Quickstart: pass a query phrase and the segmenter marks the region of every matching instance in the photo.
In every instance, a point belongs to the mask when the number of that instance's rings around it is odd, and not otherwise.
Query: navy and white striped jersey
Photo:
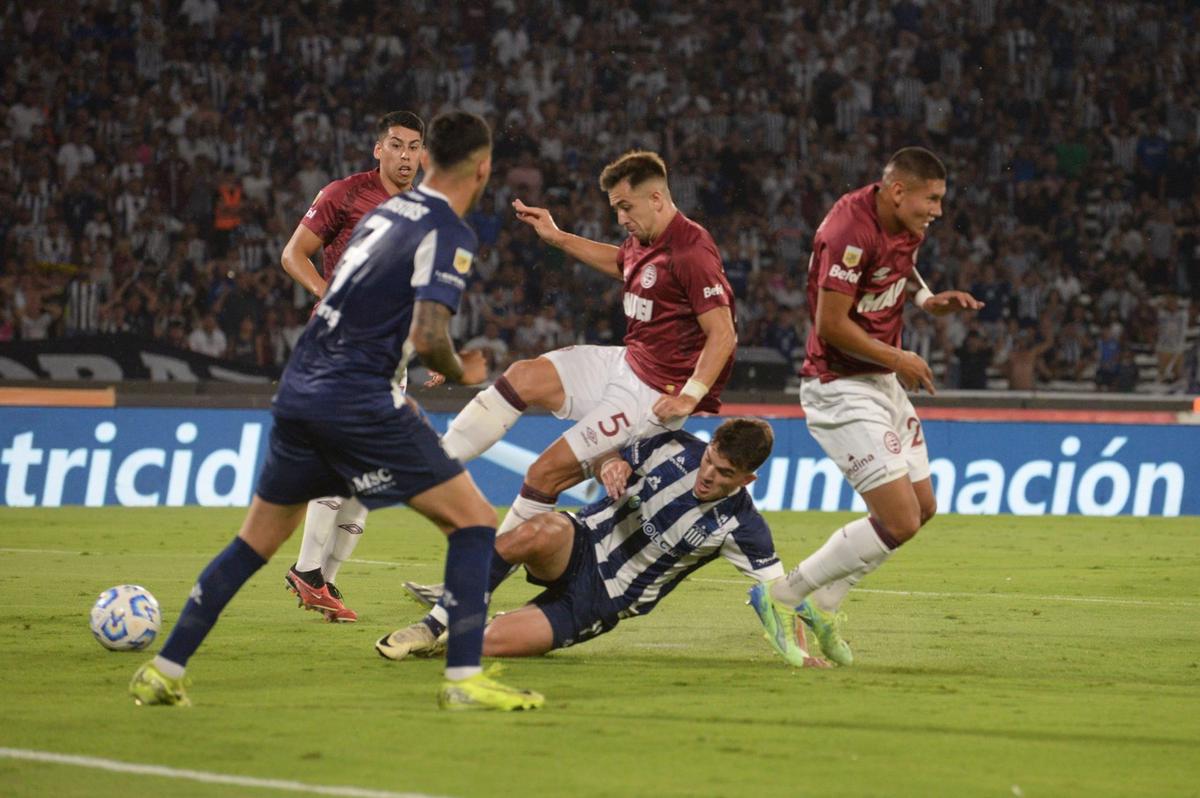
[[[456,214],[443,195],[424,186],[385,200],[362,218],[355,228],[323,300],[318,304],[286,367],[272,406],[278,416],[302,419],[365,419],[388,413],[398,406],[393,398],[391,380],[404,359],[403,344],[408,337],[415,301],[437,301],[456,313],[477,248],[476,234]]]
[[[577,516],[590,533],[598,566],[609,596],[623,607],[622,617],[645,614],[693,571],[722,555],[745,575],[762,582],[783,576],[783,567],[776,553],[770,531],[745,487],[718,501],[701,502],[692,492],[706,443],[687,432],[675,431],[641,440],[622,450],[621,456],[634,468],[625,493],[618,501],[606,498],[581,510]]]

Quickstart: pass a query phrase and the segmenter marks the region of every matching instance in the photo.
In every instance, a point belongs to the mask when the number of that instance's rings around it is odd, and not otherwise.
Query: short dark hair
[[[490,127],[483,118],[473,113],[459,110],[445,112],[434,118],[430,124],[428,136],[425,145],[435,166],[444,169],[450,169],[464,161],[471,155],[482,148],[490,148],[492,143]]]
[[[391,127],[400,127],[417,131],[424,140],[425,133],[425,125],[421,117],[410,111],[402,110],[388,112],[380,117],[376,124],[377,138],[382,139]]]
[[[947,176],[946,168],[940,159],[931,151],[922,147],[913,146],[902,148],[892,155],[884,169],[885,176],[890,171],[899,172],[922,181],[935,180],[946,180]]]
[[[731,465],[740,471],[751,473],[757,470],[765,461],[770,454],[773,446],[774,436],[770,424],[763,420],[752,418],[735,418],[723,422],[713,434],[712,443],[722,456],[728,459]]]
[[[626,153],[607,165],[601,173],[599,180],[601,189],[607,193],[623,180],[628,179],[631,188],[635,188],[647,180],[654,178],[667,179],[667,169],[664,161],[658,154],[650,151],[634,150]]]

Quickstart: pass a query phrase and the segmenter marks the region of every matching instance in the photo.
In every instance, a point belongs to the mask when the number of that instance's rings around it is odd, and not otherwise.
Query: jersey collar
[[[449,198],[442,193],[426,186],[424,184],[417,186],[415,190],[433,198],[441,199],[449,205]]]

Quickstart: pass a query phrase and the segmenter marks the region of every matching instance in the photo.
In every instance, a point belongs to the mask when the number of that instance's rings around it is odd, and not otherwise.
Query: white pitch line
[[[1084,596],[1044,595],[1013,593],[979,592],[947,592],[913,591],[855,588],[853,592],[860,593],[935,598],[994,598],[1105,604],[1166,607],[1200,607],[1200,602],[1165,600],[1127,599],[1108,597]],[[712,583],[747,585],[747,580],[700,578],[692,577],[692,581]]]
[[[0,758],[45,762],[114,772],[237,786],[352,798],[437,798],[424,793],[398,792],[361,788],[349,786],[319,785],[287,780],[257,778],[213,772],[173,768],[164,766],[133,763],[109,759],[33,750],[0,747]]]
[[[79,555],[83,552],[77,551],[50,549],[28,548],[0,548],[0,552],[13,553],[31,553],[54,554]]]

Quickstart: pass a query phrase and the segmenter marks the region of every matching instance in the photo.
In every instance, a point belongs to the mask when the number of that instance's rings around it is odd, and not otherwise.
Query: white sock
[[[345,500],[337,513],[331,538],[328,543],[321,568],[324,579],[328,582],[335,582],[340,567],[352,554],[363,535],[368,509],[356,497]]]
[[[460,666],[456,667],[449,667],[445,669],[445,676],[448,681],[460,681],[476,675],[482,672],[481,666]]]
[[[891,555],[891,550],[882,560],[819,588],[811,593],[809,597],[818,608],[826,612],[836,612],[851,589],[859,583],[863,578],[876,569]]]
[[[335,525],[338,512],[344,501],[341,497],[323,497],[309,502],[306,514],[301,546],[296,565],[296,570],[302,572],[320,569]]]
[[[153,661],[153,666],[161,672],[166,677],[172,679],[179,679],[184,675],[185,667],[174,662],[166,659],[160,655],[156,655]]]
[[[497,531],[497,536],[507,533],[523,522],[528,520],[541,513],[554,511],[556,504],[537,501],[518,494]]]
[[[469,404],[461,410],[451,422],[442,442],[443,448],[447,455],[464,463],[475,458],[499,441],[519,418],[524,408],[514,407],[494,385],[475,396]]]
[[[868,516],[851,522],[837,531],[816,551],[794,568],[785,578],[774,583],[771,588],[771,594],[774,599],[790,606],[797,606],[811,593],[822,587],[868,567],[874,568],[890,554],[890,550],[876,531]]]

